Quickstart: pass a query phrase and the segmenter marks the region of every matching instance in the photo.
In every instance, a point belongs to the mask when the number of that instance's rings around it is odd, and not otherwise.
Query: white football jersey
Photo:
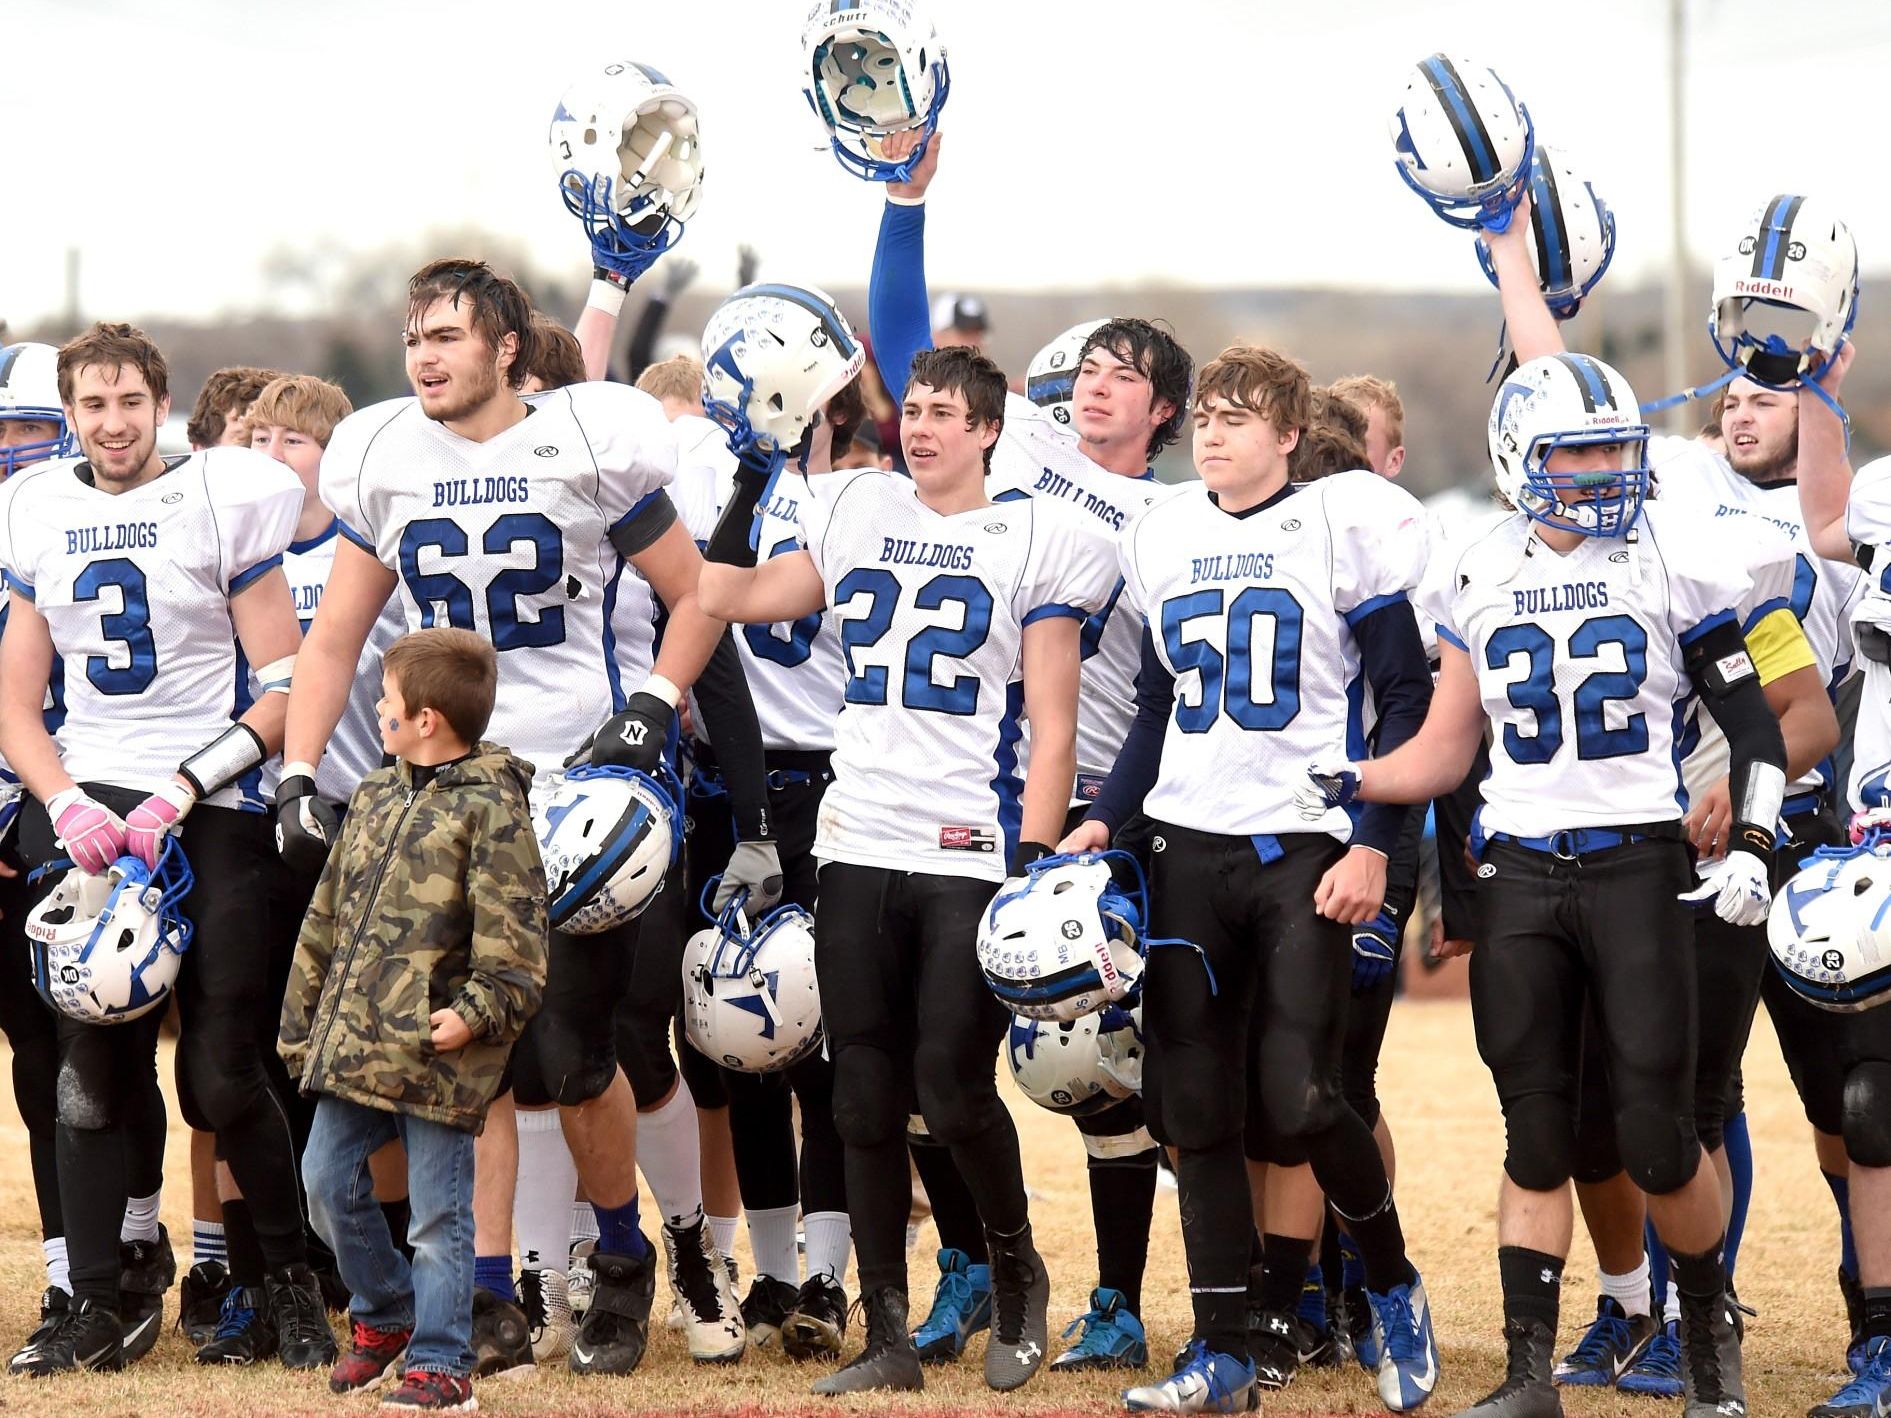
[[[0,560],[14,592],[31,598],[45,618],[62,665],[54,734],[65,768],[77,782],[96,781],[151,792],[171,780],[179,764],[228,728],[253,703],[248,670],[236,642],[229,599],[280,564],[300,514],[303,488],[286,466],[248,449],[226,446],[167,461],[167,472],[139,487],[113,495],[80,479],[81,459],[56,460],[15,475],[0,486]],[[206,799],[219,806],[265,810],[258,770]]]
[[[1872,630],[1891,636],[1891,456],[1868,463],[1854,475],[1846,512],[1846,534],[1855,546],[1869,549],[1871,564],[1864,593],[1854,611],[1852,623],[1862,636]],[[1856,661],[1865,678],[1855,726],[1851,775],[1846,788],[1847,805],[1853,812],[1861,808],[1861,787],[1867,780],[1891,772],[1891,666],[1860,652]]]
[[[1020,827],[1023,778],[1018,755],[1024,706],[1021,663],[1022,627],[1048,615],[1084,619],[1106,603],[1115,577],[1110,544],[1079,514],[1041,499],[981,506],[950,516],[934,513],[903,476],[868,469],[839,474],[803,499],[798,509],[808,552],[822,577],[849,674],[835,731],[834,780],[821,803],[815,852],[821,859],[1001,882]]]
[[[1538,838],[1566,829],[1673,821],[1685,812],[1686,796],[1678,770],[1683,712],[1693,688],[1684,668],[1682,645],[1716,625],[1731,622],[1748,588],[1743,561],[1701,532],[1691,512],[1662,501],[1648,503],[1629,538],[1586,538],[1565,557],[1541,542],[1530,519],[1514,513],[1428,569],[1420,601],[1438,623],[1440,639],[1468,652],[1494,733],[1479,822],[1484,830]]]
[[[995,450],[987,487],[994,503],[1036,497],[1058,500],[1093,519],[1099,531],[1114,542],[1135,516],[1176,489],[1157,482],[1152,474],[1132,479],[1105,470],[1084,454],[1074,433],[1050,419],[1027,400],[1008,395],[1004,432]],[[1085,620],[1082,632],[1083,660],[1077,738],[1078,774],[1073,802],[1092,802],[1119,755],[1135,713],[1134,683],[1140,664],[1142,621],[1122,600],[1123,579],[1119,576],[1102,608]]]
[[[388,647],[405,632],[405,618],[398,595],[390,597],[362,649],[348,702],[316,772],[317,794],[330,801],[346,804],[364,776],[380,767],[384,754],[375,707],[382,688],[382,659]],[[340,525],[332,522],[326,530],[307,541],[291,542],[284,555],[283,566],[305,635],[308,631],[330,576]],[[280,758],[265,766],[265,791],[273,793],[281,767]]]
[[[648,651],[648,632],[614,614],[625,567],[608,534],[664,492],[676,465],[676,445],[657,400],[626,385],[586,383],[528,396],[531,416],[485,443],[471,442],[425,416],[413,398],[393,400],[356,412],[337,427],[323,458],[320,488],[346,535],[396,573],[406,629],[449,624],[479,632],[499,651],[499,694],[488,736],[549,772],[625,702],[623,664]],[[618,646],[618,629],[645,635],[642,646]]]
[[[1201,485],[1183,488],[1132,523],[1119,545],[1127,599],[1148,625],[1160,660],[1175,678],[1175,704],[1165,733],[1159,776],[1142,805],[1150,818],[1204,832],[1236,836],[1308,832],[1291,796],[1313,759],[1328,755],[1343,742],[1353,757],[1365,757],[1360,655],[1349,626],[1385,605],[1404,600],[1424,568],[1428,545],[1423,510],[1409,494],[1368,471],[1349,471],[1302,485],[1243,517],[1222,512]],[[1317,827],[1345,841],[1352,833],[1349,815],[1337,808]]]

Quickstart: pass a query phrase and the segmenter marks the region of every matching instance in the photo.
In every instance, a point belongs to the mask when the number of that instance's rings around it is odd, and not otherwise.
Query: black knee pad
[[[619,1031],[616,1054],[629,1081],[636,1104],[641,1110],[658,1106],[673,1090],[679,1075],[676,1063],[667,1045],[667,1029],[659,1027],[654,1040],[641,1030],[625,1029]]]
[[[1654,1105],[1637,1105],[1622,1109],[1617,1116],[1617,1132],[1625,1170],[1638,1187],[1652,1195],[1664,1195],[1677,1191],[1691,1180],[1699,1166],[1701,1148],[1695,1134],[1695,1121],[1690,1114],[1679,1115]]]
[[[1334,1124],[1345,1105],[1339,1091],[1331,1085],[1305,1078],[1297,1079],[1278,1077],[1260,1082],[1262,1109],[1271,1131],[1283,1139],[1296,1139],[1323,1132]]]
[[[512,1064],[515,1102],[525,1107],[578,1106],[604,1094],[616,1074],[616,1060],[607,1037],[588,1041],[565,1029],[540,1027],[547,1021],[540,1015],[514,1049]]]
[[[1244,1126],[1245,1100],[1223,1080],[1189,1079],[1185,1070],[1175,1070],[1166,1081],[1160,1101],[1161,1131],[1156,1134],[1161,1141],[1190,1151],[1214,1149],[1243,1134]]]
[[[929,1084],[922,1075],[915,1086],[921,1113],[929,1135],[936,1142],[949,1147],[981,1136],[997,1120],[1004,1107],[989,1076],[981,1082],[953,1079],[935,1079]]]
[[[1872,1060],[1855,1065],[1847,1074],[1843,1091],[1843,1134],[1848,1159],[1856,1165],[1878,1168],[1891,1167],[1891,1062]]]
[[[833,1108],[835,1127],[845,1144],[870,1149],[903,1140],[912,1103],[888,1053],[868,1045],[848,1045],[836,1051]]]
[[[1504,1170],[1514,1183],[1529,1191],[1554,1191],[1567,1184],[1573,1172],[1574,1129],[1567,1105],[1560,1099],[1546,1094],[1534,1094],[1514,1099],[1505,1105],[1506,1143]]]
[[[180,1079],[188,1079],[193,1108],[202,1116],[205,1131],[218,1131],[234,1125],[250,1113],[271,1090],[261,1063],[260,1052],[248,1035],[229,1030],[205,1027],[205,1021],[200,1020],[180,1038]]]

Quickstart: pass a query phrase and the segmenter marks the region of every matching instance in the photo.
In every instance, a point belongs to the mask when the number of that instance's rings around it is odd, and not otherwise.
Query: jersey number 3
[[[108,695],[134,695],[146,691],[157,677],[156,643],[150,626],[149,602],[146,575],[135,563],[123,557],[90,562],[74,581],[74,601],[100,601],[106,589],[117,588],[121,606],[117,612],[105,611],[101,617],[101,635],[126,647],[127,665],[115,668],[111,661],[116,656],[91,655],[86,658],[86,676],[100,693]]]

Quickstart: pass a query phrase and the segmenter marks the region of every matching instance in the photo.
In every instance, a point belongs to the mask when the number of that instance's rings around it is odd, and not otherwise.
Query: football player
[[[1808,1115],[1821,1134],[1820,1165],[1850,1227],[1841,1274],[1851,1326],[1848,1360],[1856,1379],[1812,1411],[1816,1418],[1859,1418],[1891,1410],[1891,1125],[1891,1013],[1882,1006],[1853,1013],[1820,1013],[1824,1044],[1794,1071]],[[1851,478],[1843,429],[1829,409],[1808,390],[1797,393],[1799,498],[1813,550],[1837,562],[1849,554],[1872,576],[1852,622],[1864,678],[1847,802],[1855,813],[1854,832],[1889,821],[1884,786],[1891,752],[1891,593],[1887,593],[1885,568],[1891,565],[1891,459],[1876,459]],[[1839,350],[1822,382],[1827,394],[1837,400],[1856,351],[1849,345]],[[1738,437],[1738,423],[1729,424],[1730,441]]]
[[[589,743],[593,762],[650,770],[662,761],[681,697],[715,655],[724,630],[696,602],[699,556],[663,490],[674,468],[675,447],[655,401],[633,389],[596,383],[520,398],[535,339],[529,306],[517,285],[478,262],[451,259],[426,266],[411,281],[406,360],[414,395],[359,411],[338,428],[322,463],[321,493],[343,529],[333,569],[305,651],[305,678],[292,703],[277,814],[286,854],[321,857],[333,831],[315,793],[313,767],[342,712],[362,646],[388,596],[398,592],[410,628],[445,622],[484,633],[500,652],[502,685],[492,733],[547,771]],[[638,1228],[631,1086],[618,1070],[609,1009],[627,991],[636,964],[635,924],[597,938],[553,934],[546,1002],[513,1053],[513,1094],[522,1106],[554,1104],[602,1233],[592,1262],[597,1288],[568,1362],[574,1373],[629,1372],[642,1358],[654,1285],[654,1253]],[[627,695],[620,665],[650,645],[617,645],[613,608],[625,560],[647,579],[670,612],[665,637],[640,688]],[[480,1257],[478,1283],[505,1349],[493,1363],[530,1362],[522,1318],[512,1339],[510,1255]],[[770,854],[764,816],[742,823],[756,875],[737,881],[764,900]],[[488,1166],[502,1186],[509,1181],[506,1157]]]
[[[245,415],[265,386],[283,376],[282,372],[258,367],[233,366],[219,369],[206,378],[186,425],[186,434],[194,451],[219,446],[249,446],[249,430]]]
[[[976,1197],[991,1257],[993,1317],[984,1375],[993,1389],[1018,1388],[1043,1361],[1049,1277],[1032,1241],[1016,1134],[996,1091],[992,1065],[1008,1018],[981,979],[971,947],[980,917],[1005,874],[1048,852],[1068,805],[1074,770],[1081,622],[1105,604],[1112,579],[1107,542],[1076,512],[1037,498],[1010,505],[990,502],[985,479],[1005,421],[1005,377],[987,359],[960,347],[918,355],[903,396],[902,441],[912,480],[867,469],[834,480],[833,492],[799,499],[804,546],[757,565],[750,524],[769,477],[745,465],[710,545],[703,587],[711,610],[750,625],[832,611],[849,671],[814,852],[822,859],[816,961],[835,1072],[835,1116],[845,1148],[846,1184],[866,1313],[866,1349],[851,1364],[815,1384],[818,1394],[924,1387],[919,1358],[908,1329],[904,1235],[911,1183],[902,1137],[915,1096],[931,1134],[945,1142]],[[1033,724],[1029,771],[1019,780],[1020,713]],[[836,315],[826,341],[853,340]]]
[[[1062,850],[1100,850],[1139,805],[1154,821],[1151,935],[1193,941],[1203,958],[1176,949],[1152,952],[1145,982],[1146,1091],[1160,1138],[1176,1147],[1195,1334],[1173,1377],[1125,1393],[1129,1409],[1181,1412],[1253,1405],[1258,1375],[1249,1355],[1247,1300],[1252,1212],[1244,1160],[1244,1132],[1254,1127],[1283,1178],[1307,1160],[1362,1251],[1383,1351],[1377,1377],[1382,1401],[1402,1411],[1424,1402],[1439,1364],[1423,1286],[1408,1260],[1386,1173],[1369,1130],[1337,1087],[1353,926],[1371,919],[1383,901],[1386,859],[1403,816],[1394,811],[1334,816],[1310,831],[1291,808],[1284,766],[1298,745],[1360,735],[1355,699],[1362,674],[1379,706],[1381,742],[1400,743],[1421,719],[1430,683],[1407,592],[1424,561],[1423,513],[1409,496],[1364,471],[1293,485],[1288,460],[1308,419],[1309,381],[1297,362],[1256,346],[1233,346],[1201,372],[1193,404],[1195,464],[1202,483],[1156,505],[1132,524],[1119,546],[1126,600],[1144,618],[1136,721],[1097,802]],[[1281,1310],[1297,1304],[1319,1218],[1318,1195],[1268,1200],[1264,1259]]]
[[[246,449],[223,448],[168,461],[156,452],[157,429],[169,409],[167,367],[154,345],[131,326],[99,324],[59,352],[59,383],[84,459],[51,463],[0,487],[6,531],[0,551],[14,594],[0,658],[0,744],[35,798],[22,817],[24,856],[43,863],[63,852],[83,871],[102,872],[127,853],[151,863],[174,831],[216,890],[189,899],[196,934],[177,986],[183,1022],[180,1053],[188,1110],[210,1126],[248,1197],[267,1273],[265,1289],[244,1301],[272,1313],[285,1366],[319,1367],[335,1357],[320,1292],[307,1262],[291,1138],[252,1023],[269,1008],[267,958],[253,947],[253,925],[262,913],[268,842],[259,772],[277,746],[300,631],[280,564],[301,510],[302,488],[281,466]],[[123,1364],[118,1227],[126,1209],[125,1112],[144,1096],[138,1082],[152,1070],[160,1013],[109,1028],[60,1020],[59,1162],[74,1293],[73,1308],[20,1369],[32,1373]],[[55,654],[64,662],[65,720],[49,735],[41,712]],[[253,665],[264,694],[252,701],[248,676]]]
[[[1055,379],[1038,395],[1062,407],[1069,428],[1013,395],[987,487],[994,502],[1046,497],[1083,511],[1100,533],[1114,539],[1136,515],[1171,491],[1155,479],[1152,463],[1177,438],[1186,418],[1193,361],[1170,332],[1141,319],[1123,318],[1076,327],[1052,345],[1061,362],[1042,354],[1032,362],[1069,370],[1068,383]],[[1074,1343],[1051,1366],[1062,1371],[1141,1366],[1147,1360],[1141,1297],[1159,1156],[1137,1097],[1109,1109],[1074,1120],[1084,1141],[1099,1273]],[[936,132],[908,181],[888,183],[869,296],[870,326],[881,369],[893,387],[901,387],[915,353],[947,337],[930,329],[924,261],[925,201],[939,166],[944,136]],[[956,1358],[971,1335],[989,1323],[989,1267],[965,1180],[955,1175],[947,1150],[919,1143],[913,1153],[941,1234],[941,1278],[931,1311],[914,1336],[923,1358],[933,1362]],[[1065,830],[1075,826],[1101,787],[1129,730],[1142,631],[1137,618],[1123,609],[1120,576],[1105,606],[1083,624],[1077,777]],[[917,144],[917,131],[887,138],[888,160],[900,160]],[[1119,843],[1146,860],[1146,818]]]
[[[1707,540],[1684,508],[1645,506],[1647,428],[1622,376],[1583,354],[1531,358],[1500,386],[1489,425],[1492,457],[1505,498],[1518,510],[1439,558],[1428,569],[1423,607],[1436,620],[1442,658],[1433,706],[1423,728],[1403,749],[1351,766],[1315,765],[1308,812],[1358,796],[1376,802],[1418,802],[1454,788],[1464,777],[1488,719],[1496,732],[1475,837],[1485,934],[1472,958],[1472,1004],[1480,1051],[1494,1077],[1505,1116],[1507,1151],[1499,1202],[1499,1269],[1504,1298],[1508,1377],[1466,1414],[1476,1418],[1546,1418],[1562,1411],[1550,1378],[1560,1281],[1573,1221],[1569,1184],[1575,1150],[1575,1078],[1584,998],[1592,998],[1607,1058],[1619,1152],[1672,1258],[1689,1416],[1746,1412],[1739,1340],[1730,1319],[1722,1252],[1722,1195],[1694,1128],[1696,990],[1691,902],[1707,898],[1724,921],[1753,926],[1769,904],[1774,827],[1785,793],[1786,754],[1734,611],[1749,587],[1741,563]],[[1679,773],[1679,706],[1697,693],[1727,735],[1732,792],[1724,865],[1695,887],[1686,852]],[[1535,281],[1521,246],[1499,239],[1491,243],[1501,279]],[[1520,356],[1556,336],[1513,330]]]

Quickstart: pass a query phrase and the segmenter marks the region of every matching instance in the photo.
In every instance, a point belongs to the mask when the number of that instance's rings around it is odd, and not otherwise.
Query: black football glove
[[[590,757],[593,765],[604,767],[626,767],[652,774],[662,761],[669,731],[676,718],[676,710],[659,697],[640,690],[629,697],[625,708],[602,725],[592,740]]]
[[[314,779],[305,773],[282,778],[277,790],[275,838],[279,856],[294,870],[309,875],[320,873],[338,833],[339,816],[334,807],[317,795]]]

